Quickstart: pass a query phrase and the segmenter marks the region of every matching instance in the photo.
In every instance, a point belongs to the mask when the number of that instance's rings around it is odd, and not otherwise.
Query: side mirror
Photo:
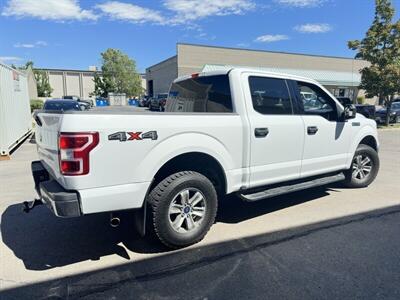
[[[357,110],[356,109],[355,105],[351,104],[349,104],[345,106],[343,114],[344,120],[353,119],[356,117]]]

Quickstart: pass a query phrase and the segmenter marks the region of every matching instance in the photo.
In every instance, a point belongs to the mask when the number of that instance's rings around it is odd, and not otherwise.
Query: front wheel
[[[181,248],[198,242],[203,239],[215,220],[217,209],[217,194],[215,188],[208,178],[199,173],[191,171],[182,171],[169,176],[159,183],[150,193],[147,200],[152,208],[153,225],[154,230],[160,241],[170,248]]]
[[[376,151],[371,147],[367,145],[360,144],[357,149],[353,158],[352,164],[350,169],[345,172],[346,179],[345,180],[345,185],[350,188],[360,188],[365,187],[372,183],[376,177],[378,173],[380,164],[379,157]]]

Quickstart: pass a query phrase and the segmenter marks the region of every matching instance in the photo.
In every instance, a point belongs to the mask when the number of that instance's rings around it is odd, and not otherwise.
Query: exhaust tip
[[[114,228],[118,227],[120,224],[120,219],[116,217],[114,217],[110,219],[110,226]]]

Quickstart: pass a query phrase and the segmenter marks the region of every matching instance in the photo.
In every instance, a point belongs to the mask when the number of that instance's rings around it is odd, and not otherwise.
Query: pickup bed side
[[[161,119],[159,113],[125,114],[94,114],[89,113],[37,114],[43,125],[37,127],[37,134],[39,156],[48,171],[64,188],[78,191],[80,198],[83,214],[141,207],[151,182],[156,174],[168,161],[186,153],[202,153],[214,158],[222,167],[226,180],[226,192],[231,192],[238,189],[241,184],[243,163],[242,158],[243,139],[242,134],[242,122],[239,114],[208,114],[202,115],[196,114],[188,115],[164,113]],[[99,132],[99,145],[90,152],[90,173],[82,176],[65,176],[61,174],[58,166],[57,137],[59,132],[67,133],[72,132]],[[138,138],[131,140],[110,140],[110,136],[116,133],[128,134],[130,132],[145,134],[143,133],[156,131],[157,139]]]

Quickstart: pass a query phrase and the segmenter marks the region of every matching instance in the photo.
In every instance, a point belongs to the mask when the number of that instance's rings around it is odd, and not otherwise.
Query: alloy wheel
[[[178,193],[174,198],[170,204],[168,213],[169,221],[171,226],[176,232],[181,233],[185,233],[190,232],[196,229],[200,225],[204,218],[206,213],[206,203],[205,198],[202,192],[195,188],[187,188]]]
[[[362,154],[359,154],[354,157],[352,165],[352,177],[357,180],[365,180],[371,173],[373,166],[372,160],[366,155]]]

